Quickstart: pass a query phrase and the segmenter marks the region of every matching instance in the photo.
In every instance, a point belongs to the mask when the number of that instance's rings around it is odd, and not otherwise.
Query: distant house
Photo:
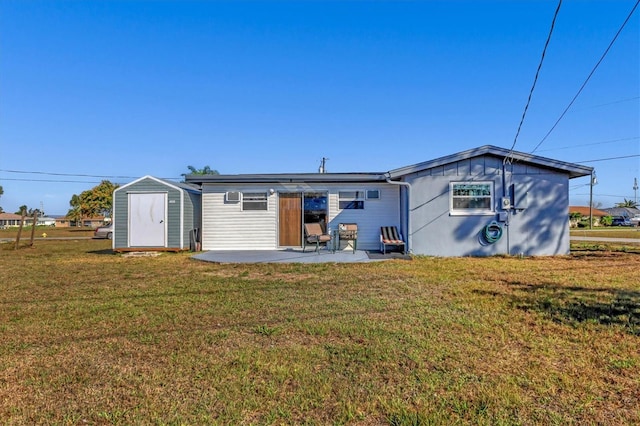
[[[610,208],[606,208],[602,210],[606,211],[611,217],[624,217],[631,218],[635,216],[640,214],[640,209],[636,208],[624,207],[614,207]]]
[[[56,219],[52,217],[40,216],[42,217],[38,217],[37,222],[37,226],[55,226],[56,222]]]
[[[0,213],[0,228],[19,227],[22,217],[21,215],[9,213]],[[33,217],[25,217],[25,221],[23,225],[26,226],[30,226],[33,222]]]
[[[570,218],[570,227],[576,227],[580,221],[580,218],[584,218],[588,219],[591,213],[593,216],[593,226],[599,226],[601,218],[604,217],[609,216],[609,213],[603,210],[593,208],[591,209],[587,206],[569,206],[569,216],[579,215],[581,217]]]
[[[96,228],[110,222],[110,218],[105,218],[104,216],[100,216],[89,218],[85,218],[80,221],[64,216],[54,218],[55,225],[53,226],[62,228],[69,227],[85,227]]]

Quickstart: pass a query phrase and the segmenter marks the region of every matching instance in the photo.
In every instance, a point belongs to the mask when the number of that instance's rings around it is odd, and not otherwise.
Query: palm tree
[[[186,167],[189,169],[190,173],[182,173],[181,176],[185,177],[188,175],[219,175],[218,171],[214,169],[211,169],[208,165],[201,169],[197,169],[190,165]]]
[[[616,204],[616,207],[623,208],[638,208],[638,203],[632,200],[627,200],[625,197],[624,202]]]

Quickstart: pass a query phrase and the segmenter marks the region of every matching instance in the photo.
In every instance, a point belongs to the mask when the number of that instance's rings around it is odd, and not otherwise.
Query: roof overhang
[[[472,149],[447,156],[424,162],[392,170],[388,173],[391,179],[397,179],[410,174],[419,172],[428,169],[476,157],[488,155],[497,157],[503,160],[506,158],[512,163],[519,163],[530,164],[545,168],[567,173],[571,179],[590,175],[594,171],[592,167],[547,158],[535,155],[515,151],[490,145],[486,145],[481,147]]]
[[[187,183],[202,184],[227,184],[231,183],[236,184],[265,183],[281,184],[298,183],[345,183],[384,182],[386,179],[384,173],[301,173],[299,174],[246,174],[224,175],[188,175],[184,178]]]

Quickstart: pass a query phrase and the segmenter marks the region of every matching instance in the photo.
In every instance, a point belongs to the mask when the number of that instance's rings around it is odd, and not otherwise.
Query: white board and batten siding
[[[202,250],[278,250],[278,192],[327,192],[329,196],[328,202],[329,227],[337,228],[339,223],[358,223],[358,248],[367,249],[379,249],[379,237],[380,227],[393,225],[400,227],[400,190],[399,186],[380,183],[359,183],[355,184],[296,184],[240,185],[231,187],[223,184],[204,184],[202,199]],[[268,211],[242,211],[242,202],[226,202],[225,197],[226,191],[251,192],[262,192],[267,194]],[[339,209],[339,191],[363,191],[376,189],[380,191],[380,198],[376,200],[365,200],[363,209]],[[270,194],[270,189],[274,189],[274,193]]]

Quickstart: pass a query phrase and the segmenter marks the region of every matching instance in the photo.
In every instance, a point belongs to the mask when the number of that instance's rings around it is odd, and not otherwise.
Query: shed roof
[[[158,178],[148,175],[147,175],[133,181],[119,187],[114,190],[113,192],[121,190],[130,186],[146,179],[154,180],[155,181],[174,188],[179,189],[185,190],[190,192],[199,193],[201,192],[200,188],[189,183],[175,182],[160,178]]]
[[[569,174],[569,178],[575,178],[590,175],[594,171],[592,167],[575,164],[511,150],[491,145],[485,145],[480,147],[468,150],[420,163],[395,169],[390,171],[388,175],[392,178],[398,178],[413,173],[476,157],[487,155],[498,157],[502,159],[508,158],[514,163],[516,162],[535,165],[541,167],[565,172]]]

